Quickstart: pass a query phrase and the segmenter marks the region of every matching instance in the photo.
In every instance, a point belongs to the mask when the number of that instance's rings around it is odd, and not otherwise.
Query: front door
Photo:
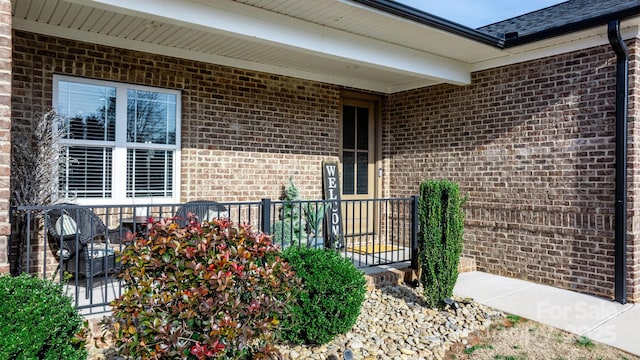
[[[374,103],[369,101],[350,99],[344,99],[342,106],[342,140],[341,145],[342,183],[342,200],[353,200],[345,203],[343,210],[345,233],[353,235],[372,233],[374,228],[374,204],[368,200],[375,198],[376,183],[375,174],[375,120]]]

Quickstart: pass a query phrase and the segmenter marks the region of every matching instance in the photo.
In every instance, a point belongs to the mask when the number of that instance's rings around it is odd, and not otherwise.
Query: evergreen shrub
[[[466,201],[466,197],[462,199],[458,183],[444,179],[442,180],[428,180],[421,183],[418,207],[420,234],[418,241],[421,272],[420,280],[422,285],[426,302],[433,307],[444,306],[444,300],[452,296],[454,286],[457,280],[459,259],[463,248],[464,214],[462,207]]]
[[[124,293],[112,303],[113,319],[107,327],[114,335],[115,343],[121,354],[138,359],[247,359],[277,357],[278,351],[273,345],[280,322],[301,283],[288,264],[283,261],[279,251],[265,234],[251,231],[248,225],[234,227],[226,220],[216,220],[201,224],[194,220],[184,229],[170,219],[152,223],[147,236],[132,239],[118,256],[123,268],[119,276],[124,286]]]
[[[292,246],[297,246],[301,245],[306,225],[299,191],[293,181],[293,177],[289,177],[287,186],[283,188],[283,193],[280,199],[285,201],[280,212],[279,220],[275,222],[272,226],[273,239],[274,243],[279,244],[283,249]]]
[[[86,359],[87,353],[84,347],[87,331],[82,318],[72,304],[72,299],[64,294],[62,285],[26,274],[22,274],[15,277],[5,275],[0,277],[0,359],[30,360],[35,359],[63,359],[67,360]]]
[[[343,257],[334,250],[302,247],[293,247],[285,250],[283,256],[302,280],[303,291],[299,292],[291,310],[292,315],[283,321],[283,339],[296,344],[323,344],[332,340],[336,335],[348,332],[356,322],[365,298],[366,288],[366,281],[361,271],[355,268],[349,259]]]

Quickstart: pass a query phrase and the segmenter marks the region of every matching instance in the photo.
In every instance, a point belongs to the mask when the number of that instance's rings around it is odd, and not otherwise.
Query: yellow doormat
[[[398,250],[398,248],[394,246],[386,245],[375,245],[370,244],[366,245],[352,247],[348,247],[347,251],[348,251],[360,254],[371,254],[385,252]]]

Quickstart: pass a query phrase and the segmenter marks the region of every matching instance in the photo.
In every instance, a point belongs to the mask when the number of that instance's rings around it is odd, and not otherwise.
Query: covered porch
[[[23,245],[22,269],[29,273],[63,283],[67,292],[74,300],[76,305],[85,315],[109,311],[109,303],[123,292],[118,278],[118,254],[131,239],[139,236],[146,237],[153,221],[174,221],[184,228],[192,221],[197,222],[224,219],[236,224],[250,224],[254,230],[271,234],[273,241],[283,249],[292,246],[307,246],[331,249],[350,259],[356,267],[364,269],[380,265],[409,264],[415,259],[417,228],[417,197],[387,199],[330,201],[324,200],[302,201],[286,201],[266,199],[250,202],[226,202],[196,201],[178,204],[144,204],[133,206],[111,205],[60,205],[39,207],[25,206],[12,209],[12,222],[17,225],[12,236],[20,237]],[[339,206],[342,211],[340,236],[331,236],[322,208],[330,205]],[[301,214],[287,221],[282,221],[285,207]],[[310,223],[311,219],[317,220],[315,224]]]
[[[288,176],[294,176],[305,199],[321,199],[320,167],[323,161],[337,162],[349,180],[349,201],[410,197],[422,179],[445,178],[456,180],[469,195],[465,255],[478,260],[481,270],[613,298],[614,283],[627,283],[629,301],[639,301],[638,222],[629,217],[628,278],[614,274],[614,162],[613,119],[615,56],[607,39],[606,21],[621,18],[620,29],[631,51],[637,51],[638,17],[636,7],[613,10],[604,18],[583,13],[584,18],[548,31],[544,27],[528,35],[506,38],[467,28],[387,0],[313,1],[176,1],[160,5],[152,1],[90,0],[0,0],[11,24],[5,38],[13,61],[4,74],[12,80],[3,102],[6,115],[5,149],[9,149],[8,137],[30,132],[34,117],[52,108],[62,111],[74,136],[63,140],[78,171],[64,175],[61,195],[87,207],[141,204],[180,204],[193,199],[213,199],[225,204],[274,199]],[[162,98],[162,119],[172,118],[149,129],[144,111],[128,119],[129,104],[148,104]],[[8,194],[0,218],[5,243],[10,227]],[[630,79],[639,72],[637,61],[630,62]],[[6,167],[1,175],[7,184],[14,169]],[[629,178],[631,189],[638,183],[635,175]],[[630,198],[629,210],[638,205]]]

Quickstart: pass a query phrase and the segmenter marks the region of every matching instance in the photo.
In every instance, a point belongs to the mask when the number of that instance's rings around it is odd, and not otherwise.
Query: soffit
[[[12,0],[13,28],[90,42],[296,77],[385,93],[390,93],[442,83],[467,84],[473,71],[564,52],[573,47],[606,42],[606,26],[503,50],[457,35],[346,0],[316,0],[312,1],[284,0],[176,0],[169,1],[139,0]],[[637,34],[637,19],[623,21],[623,30]]]
[[[235,0],[240,2],[290,16],[355,33],[410,47],[468,63],[472,72],[555,55],[599,45],[608,44],[607,25],[603,25],[501,50],[494,47],[410,21],[394,15],[373,10],[363,15],[361,7],[348,1],[315,0],[319,3],[329,3],[325,7],[315,8],[310,10],[307,2],[295,0]],[[624,39],[630,39],[639,36],[640,16],[624,19],[621,23],[621,31]],[[338,22],[333,21],[334,14],[343,14]],[[344,21],[350,18],[354,21]]]
[[[275,1],[269,6],[228,0],[159,2],[148,0],[126,1],[120,0],[12,0],[13,28],[103,44],[287,75],[352,87],[388,93],[445,82],[463,84],[470,82],[469,62],[460,55],[463,50],[474,60],[489,58],[499,50],[438,30],[416,25],[408,21],[350,3],[333,0],[282,2]],[[456,57],[448,56],[448,52],[456,52]],[[460,41],[459,51],[452,51]],[[225,24],[224,15],[232,20]]]
[[[361,5],[347,1],[325,0],[304,1],[294,0],[235,0],[241,3],[312,23],[334,28],[347,32],[411,48],[416,50],[470,63],[495,57],[501,51],[497,48],[437,29],[406,19]],[[216,0],[198,0],[204,2],[212,2]]]

